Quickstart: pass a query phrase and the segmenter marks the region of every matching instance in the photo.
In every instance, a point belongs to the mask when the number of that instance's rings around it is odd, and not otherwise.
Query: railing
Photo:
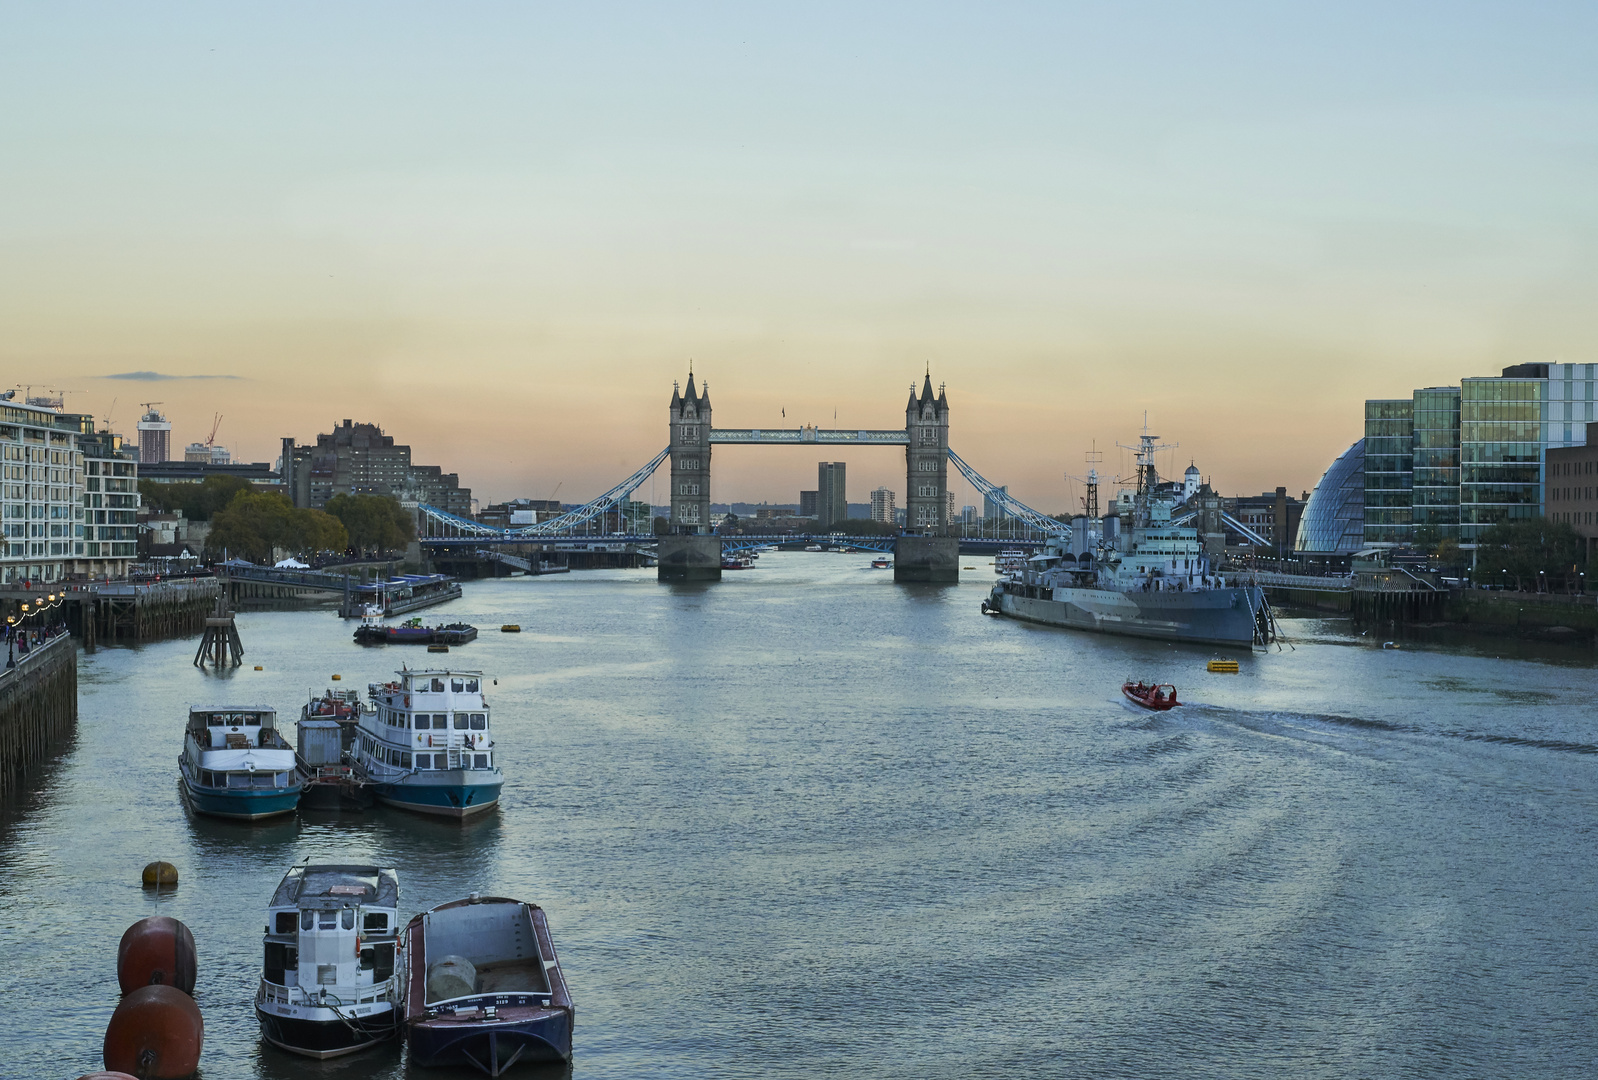
[[[215,577],[208,577],[144,583],[121,583],[94,585],[87,590],[102,597],[121,598],[171,599],[190,599],[196,597],[215,597],[221,589]]]
[[[1326,576],[1291,574],[1269,571],[1254,571],[1251,576],[1262,586],[1299,589],[1306,591],[1340,592],[1350,590],[1353,586],[1352,576]]]
[[[708,438],[711,444],[844,444],[867,445],[909,445],[908,433],[904,430],[833,430],[804,427],[797,429],[712,429]]]
[[[20,636],[39,635],[36,643],[30,645],[26,653],[18,652],[14,645],[9,648],[7,665],[0,667],[0,686],[8,678],[20,674],[38,658],[51,654],[51,650],[61,647],[72,648],[70,635],[64,625],[41,631],[20,630],[15,632]]]

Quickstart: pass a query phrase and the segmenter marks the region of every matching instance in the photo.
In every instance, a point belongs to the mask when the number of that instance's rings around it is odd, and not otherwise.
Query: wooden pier
[[[26,653],[19,654],[14,641],[6,653],[5,667],[0,669],[0,800],[8,799],[20,786],[28,771],[47,759],[74,730],[77,718],[77,650],[71,636],[62,628],[46,641],[39,635]]]
[[[118,582],[66,586],[66,623],[74,635],[81,639],[87,652],[99,645],[151,640],[201,633],[222,589],[218,581],[210,576],[138,583]]]

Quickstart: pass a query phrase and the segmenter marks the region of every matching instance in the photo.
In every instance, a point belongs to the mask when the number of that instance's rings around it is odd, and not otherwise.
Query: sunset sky
[[[1361,430],[1361,402],[1529,361],[1598,362],[1598,4],[1025,4],[1022,5],[12,4],[0,9],[0,354],[5,384],[68,390],[67,407],[106,416],[131,436],[140,401],[163,401],[176,444],[204,438],[220,411],[220,440],[245,460],[275,460],[282,435],[308,441],[343,417],[373,421],[488,499],[593,496],[664,447],[672,380],[708,377],[719,426],[900,427],[911,381],[947,382],[955,450],[1040,510],[1063,509],[1087,448],[1131,441],[1144,420],[1228,494],[1307,488]],[[791,500],[815,483],[816,450],[740,446],[716,451],[716,500]],[[904,495],[902,452],[848,454],[852,501],[882,482]]]

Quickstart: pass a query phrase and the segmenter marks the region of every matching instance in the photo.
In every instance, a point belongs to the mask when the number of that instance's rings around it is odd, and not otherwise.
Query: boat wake
[[[1207,715],[1237,720],[1250,727],[1253,720],[1262,723],[1305,722],[1352,729],[1515,746],[1564,753],[1598,755],[1598,744],[1565,740],[1427,727],[1368,718],[1331,714],[1307,714],[1235,710],[1212,706],[1202,708]],[[1189,706],[1189,712],[1199,711],[1197,707]]]

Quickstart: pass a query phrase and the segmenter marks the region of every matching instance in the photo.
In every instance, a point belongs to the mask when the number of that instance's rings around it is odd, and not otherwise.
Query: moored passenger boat
[[[275,710],[265,706],[191,707],[178,766],[184,791],[196,811],[217,816],[253,820],[293,812],[301,795],[301,780],[297,772],[294,750],[275,728]]]
[[[396,870],[365,865],[317,864],[290,868],[275,892],[267,910],[263,973],[254,1004],[263,1039],[287,1051],[323,1059],[359,1051],[397,1034],[401,1015],[402,981],[396,965],[398,884]]]
[[[423,813],[463,818],[487,811],[498,802],[504,777],[497,765],[488,704],[483,693],[481,672],[445,669],[401,670],[396,681],[368,687],[374,709],[362,715],[353,755],[357,769],[380,802]]]
[[[436,907],[411,919],[405,930],[405,1023],[411,1063],[423,1066],[470,1065],[495,1078],[514,1064],[563,1062],[571,1060],[574,1008],[551,938],[545,913],[537,904],[473,894],[469,898]]]

